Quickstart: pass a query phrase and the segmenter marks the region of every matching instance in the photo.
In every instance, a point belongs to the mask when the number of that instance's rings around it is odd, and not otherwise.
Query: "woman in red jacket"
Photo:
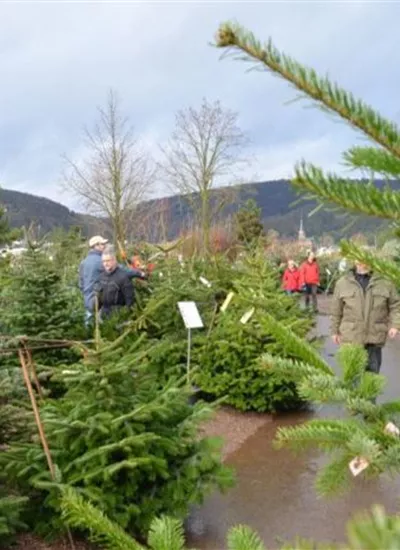
[[[307,259],[302,265],[300,269],[300,288],[305,290],[305,302],[306,308],[309,308],[311,298],[312,301],[314,312],[318,311],[317,293],[320,282],[320,269],[313,252],[309,252]]]
[[[288,294],[292,294],[300,291],[300,273],[295,264],[294,260],[288,260],[288,266],[285,271],[283,275],[282,284],[283,290]]]

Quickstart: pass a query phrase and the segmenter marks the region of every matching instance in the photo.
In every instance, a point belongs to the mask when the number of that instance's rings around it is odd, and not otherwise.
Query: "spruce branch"
[[[385,150],[372,147],[362,147],[356,146],[343,153],[343,156],[346,164],[350,167],[356,169],[363,169],[373,173],[381,174],[389,178],[398,179],[400,174],[400,159],[389,152]]]
[[[380,190],[371,183],[365,184],[359,183],[339,177],[334,174],[325,174],[322,169],[304,161],[297,164],[295,168],[295,175],[292,181],[293,185],[303,191],[307,192],[307,198],[313,199],[323,203],[328,202],[357,214],[363,214],[384,219],[400,220],[400,193],[389,189]]]
[[[400,131],[397,125],[391,121],[386,119],[371,107],[344,90],[337,84],[331,82],[327,76],[323,77],[318,76],[315,70],[305,67],[289,56],[280,52],[274,45],[270,38],[264,45],[255,38],[254,34],[238,24],[227,22],[220,25],[216,38],[217,47],[224,48],[234,53],[238,52],[242,55],[235,57],[239,59],[254,62],[287,81],[307,97],[315,101],[322,109],[335,114],[379,144],[400,159]]]

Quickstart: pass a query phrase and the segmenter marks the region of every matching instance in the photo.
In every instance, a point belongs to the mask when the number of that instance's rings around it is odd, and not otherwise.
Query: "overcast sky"
[[[201,2],[61,3],[0,3],[0,186],[49,197],[76,209],[77,201],[67,194],[60,194],[61,155],[65,153],[77,159],[82,151],[82,128],[96,121],[96,106],[104,104],[110,86],[119,92],[124,113],[129,116],[138,137],[153,151],[168,137],[173,125],[175,111],[180,108],[199,105],[203,97],[221,100],[224,105],[238,111],[240,125],[252,141],[249,152],[255,160],[247,175],[262,180],[289,177],[295,161],[304,158],[328,168],[338,168],[341,151],[358,136],[317,110],[307,109],[305,103],[284,104],[297,95],[285,83],[266,73],[256,72],[246,73],[247,64],[219,58],[221,52],[209,45],[220,22],[233,19],[250,28],[262,39],[272,38],[276,46],[299,60],[324,72],[398,122],[400,111],[398,89],[400,80],[399,39],[400,3],[384,2],[348,2]],[[160,182],[159,194],[164,191]]]

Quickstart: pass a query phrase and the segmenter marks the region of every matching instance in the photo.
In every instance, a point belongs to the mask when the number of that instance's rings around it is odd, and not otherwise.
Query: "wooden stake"
[[[32,385],[30,380],[28,367],[24,355],[23,350],[19,349],[19,357],[23,373],[25,384],[27,388],[31,403],[34,414],[35,420],[39,433],[40,438],[47,462],[53,481],[55,480],[55,468],[51,456],[40,415],[38,407],[36,401]]]
[[[23,345],[25,354],[27,359],[28,367],[30,367],[31,372],[33,380],[37,390],[39,396],[42,401],[44,398],[43,392],[38,378],[37,376],[36,367],[35,363],[34,363],[30,349],[27,348],[25,342]]]
[[[29,374],[28,366],[22,349],[19,349],[19,357],[24,379],[27,388],[31,403],[42,446],[46,457],[47,462],[53,482],[56,480],[55,469],[46,437],[42,421],[41,420],[39,411]],[[72,550],[75,550],[75,547],[71,532],[67,526],[67,534]]]

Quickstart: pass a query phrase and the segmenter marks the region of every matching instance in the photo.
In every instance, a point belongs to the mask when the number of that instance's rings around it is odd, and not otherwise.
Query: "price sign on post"
[[[188,332],[187,355],[187,382],[190,386],[190,371],[191,349],[191,330],[204,327],[203,323],[195,302],[191,301],[185,302],[178,302],[178,307],[186,328]]]
[[[191,301],[187,301],[185,302],[178,302],[178,307],[180,312],[186,328],[189,330],[197,328],[202,328],[204,326],[195,302]]]

